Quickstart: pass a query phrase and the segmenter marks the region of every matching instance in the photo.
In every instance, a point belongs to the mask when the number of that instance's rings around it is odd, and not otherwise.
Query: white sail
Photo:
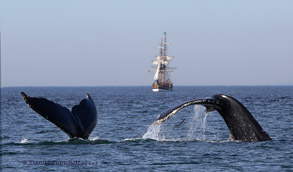
[[[158,65],[159,63],[159,61],[154,61],[152,62],[154,65]]]
[[[167,60],[171,61],[172,60],[175,58],[171,56],[166,56]]]
[[[158,65],[158,66],[154,76],[154,80],[158,80],[159,78],[160,64],[159,62]]]
[[[163,58],[160,56],[156,56],[157,61],[158,60],[161,60]]]
[[[162,64],[167,65],[170,63],[167,61],[162,61]]]

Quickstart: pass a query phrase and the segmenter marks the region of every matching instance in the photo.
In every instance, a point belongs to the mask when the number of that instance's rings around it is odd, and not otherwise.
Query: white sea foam
[[[124,141],[135,141],[142,140],[142,138],[125,138]]]
[[[23,139],[19,142],[23,144],[25,143],[28,143],[28,139],[24,138],[21,138]]]
[[[100,139],[99,136],[94,136],[88,139],[91,141],[95,141]]]

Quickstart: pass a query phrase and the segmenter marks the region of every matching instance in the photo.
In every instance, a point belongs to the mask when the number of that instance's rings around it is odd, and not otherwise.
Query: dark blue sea
[[[132,171],[263,171],[293,171],[293,86],[202,86],[194,87],[176,86],[172,92],[152,92],[150,87],[14,87],[1,88],[1,117],[2,171],[8,171]],[[202,106],[190,106],[184,109],[157,127],[150,126],[158,115],[169,108],[189,100],[205,98],[221,93],[226,94],[235,98],[245,105],[262,127],[271,136],[272,141],[249,143],[229,140],[229,131],[224,121],[216,111],[206,115]],[[90,94],[96,105],[98,112],[98,124],[90,136],[89,140],[71,139],[61,130],[28,107],[24,102],[20,94],[21,90],[32,97],[44,97],[70,109],[84,98],[86,93]]]

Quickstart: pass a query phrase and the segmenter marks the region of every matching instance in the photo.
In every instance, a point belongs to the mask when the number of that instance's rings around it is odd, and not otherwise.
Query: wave
[[[77,138],[73,138],[68,140],[50,141],[39,141],[41,142],[36,141],[32,141],[26,138],[24,138],[19,142],[15,142],[3,143],[2,145],[22,146],[27,145],[88,145],[105,144],[126,143],[134,143],[155,142],[196,142],[217,143],[236,142],[238,142],[230,139],[224,140],[207,140],[195,138],[192,139],[188,138],[175,138],[155,137],[145,137],[145,134],[144,137],[132,138],[126,138],[122,140],[115,140],[117,141],[106,139],[102,139],[96,136],[88,139]]]
[[[164,138],[158,137],[145,137],[146,135],[142,136],[144,137],[132,138],[126,138],[122,140],[115,141],[107,139],[102,139],[97,136],[92,137],[88,139],[76,138],[72,138],[67,140],[55,141],[40,141],[42,142],[30,141],[30,140],[26,138],[21,138],[23,139],[19,142],[14,142],[4,143],[1,145],[15,146],[36,145],[88,145],[105,144],[126,143],[124,142],[133,143],[156,142],[196,142],[217,143],[236,142],[238,142],[230,139],[226,140],[205,140],[194,138],[195,139],[181,138],[168,138],[162,137]]]
[[[120,142],[195,142],[212,143],[221,143],[236,142],[240,142],[238,141],[229,139],[225,140],[207,140],[197,139],[179,138],[162,138],[158,139],[154,138],[147,138],[141,137],[143,138],[127,138]]]
[[[19,142],[12,142],[1,144],[4,145],[16,146],[33,145],[85,145],[90,144],[88,145],[104,144],[108,144],[117,143],[117,142],[109,140],[103,139],[98,139],[96,138],[85,140],[86,139],[74,138],[68,140],[56,141],[46,141],[36,142],[32,142],[25,138],[24,138]]]

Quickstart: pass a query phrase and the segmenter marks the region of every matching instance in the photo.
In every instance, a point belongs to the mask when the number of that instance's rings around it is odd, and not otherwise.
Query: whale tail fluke
[[[77,137],[87,139],[95,127],[98,120],[96,107],[94,103],[89,94],[86,95],[87,98],[82,100],[79,105],[75,105],[72,109],[72,111],[61,105],[41,97],[31,97],[27,95],[23,92],[21,92],[23,99],[28,106],[43,117],[49,121],[53,123],[67,134],[70,138]]]
[[[242,104],[234,98],[230,96],[219,94],[221,95],[215,95],[211,97],[213,98],[207,99],[201,99],[185,102],[177,106],[171,108],[161,114],[153,123],[153,125],[159,124],[163,122],[168,119],[182,109],[188,106],[193,105],[201,105],[206,107],[206,113],[216,110],[221,115],[230,131],[231,135],[231,138],[241,141],[248,142],[267,141],[272,139],[270,137],[262,128],[243,104]]]

